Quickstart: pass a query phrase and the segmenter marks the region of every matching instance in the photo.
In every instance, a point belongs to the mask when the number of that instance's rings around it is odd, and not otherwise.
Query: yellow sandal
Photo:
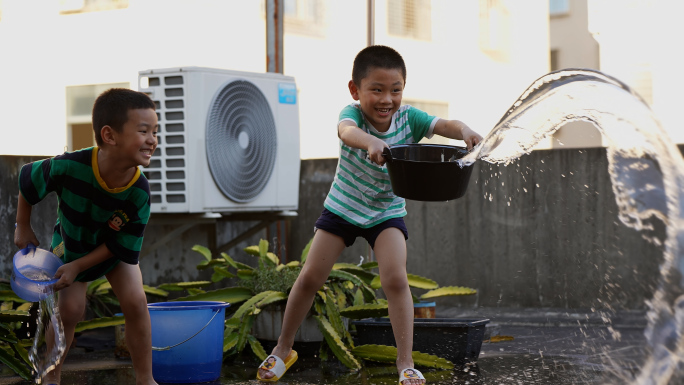
[[[264,382],[275,382],[279,380],[292,365],[296,362],[298,358],[298,354],[295,350],[291,350],[291,351],[285,359],[284,361],[278,357],[274,355],[269,355],[260,365],[259,369],[263,369],[274,373],[274,377],[266,379],[260,378],[259,372],[257,372],[257,379]]]
[[[422,373],[418,370],[413,368],[406,368],[401,371],[401,372],[399,376],[399,385],[403,385],[403,381],[410,379],[415,380],[425,380],[425,378]]]

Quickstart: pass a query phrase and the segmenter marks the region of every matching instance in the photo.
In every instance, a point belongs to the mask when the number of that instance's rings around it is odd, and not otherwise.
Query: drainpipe
[[[375,0],[367,0],[367,46],[375,45]],[[367,246],[367,260],[364,262],[370,262],[375,260],[374,252],[369,243]]]
[[[375,0],[367,0],[367,46],[375,45]]]
[[[283,30],[284,4],[285,0],[266,0],[266,55],[266,68],[267,72],[280,73],[284,73],[283,68]]]

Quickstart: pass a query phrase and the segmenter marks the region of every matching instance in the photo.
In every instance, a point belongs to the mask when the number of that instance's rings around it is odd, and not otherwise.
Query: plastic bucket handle
[[[229,302],[221,304],[218,303],[214,306],[218,307],[214,311],[214,313],[210,320],[200,329],[194,334],[188,338],[176,344],[164,347],[156,347],[152,346],[152,351],[166,351],[183,344],[183,343],[187,342],[196,336],[209,326],[218,313],[219,314],[223,308],[230,306]]]

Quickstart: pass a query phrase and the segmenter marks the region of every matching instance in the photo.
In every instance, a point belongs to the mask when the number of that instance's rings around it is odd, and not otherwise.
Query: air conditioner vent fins
[[[206,137],[206,148],[207,160],[213,179],[224,195],[236,202],[250,202],[260,194],[271,177],[276,157],[277,147],[277,133],[273,114],[268,102],[260,89],[249,81],[235,80],[220,88],[212,100],[207,118]]]

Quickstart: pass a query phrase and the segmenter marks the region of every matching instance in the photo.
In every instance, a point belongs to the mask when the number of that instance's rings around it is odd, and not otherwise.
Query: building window
[[[60,14],[71,14],[80,13],[101,11],[121,9],[127,8],[129,1],[127,0],[59,0],[59,10]]]
[[[402,104],[413,106],[431,115],[444,119],[448,119],[448,103],[440,101],[431,101],[403,98]],[[431,139],[423,138],[420,143],[445,144],[449,144],[449,139],[435,134]]]
[[[388,26],[388,32],[390,35],[421,40],[431,40],[431,0],[388,0],[387,4]]]
[[[510,52],[510,13],[501,0],[479,0],[479,46],[482,51],[495,60],[504,61],[508,60]]]
[[[652,106],[653,102],[653,72],[651,63],[642,62],[633,64],[630,73],[624,77],[626,83],[631,87],[643,98],[645,102]]]
[[[94,133],[92,126],[92,110],[94,102],[99,94],[110,88],[130,88],[130,83],[112,83],[108,84],[103,84],[76,86],[70,86],[66,87],[67,127],[67,151],[73,151],[93,146],[95,145]]]
[[[324,36],[326,24],[325,15],[325,8],[323,0],[285,0],[283,5],[284,9],[284,27],[285,32],[290,33],[320,37]]]
[[[557,16],[561,16],[569,14],[570,8],[570,0],[549,0],[549,15],[552,17]]]
[[[550,52],[550,69],[551,71],[555,71],[560,69],[559,60],[559,50],[557,49],[552,49]]]

